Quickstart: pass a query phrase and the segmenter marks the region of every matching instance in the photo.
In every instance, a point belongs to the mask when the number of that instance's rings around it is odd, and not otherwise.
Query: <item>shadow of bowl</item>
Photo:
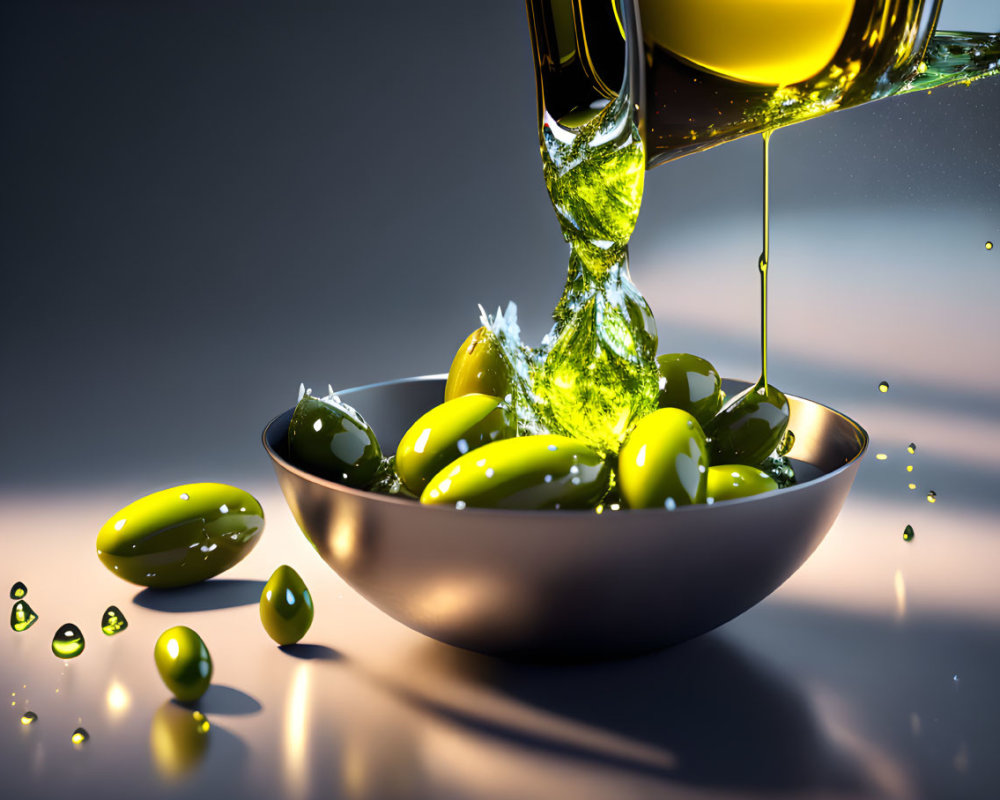
[[[330,566],[367,600],[402,623],[439,641],[480,652],[519,658],[573,660],[617,657],[654,650],[704,633],[744,612],[780,586],[817,548],[841,509],[869,440],[865,430],[844,415],[812,401],[788,396],[795,445],[790,454],[802,483],[783,490],[717,504],[615,512],[502,510],[424,506],[409,500],[354,489],[316,477],[287,461],[287,431],[292,409],[273,419],[262,437],[284,495],[299,526]],[[389,453],[413,421],[443,400],[443,375],[388,382],[340,392],[370,423]],[[725,380],[724,389],[730,397],[748,384]]]

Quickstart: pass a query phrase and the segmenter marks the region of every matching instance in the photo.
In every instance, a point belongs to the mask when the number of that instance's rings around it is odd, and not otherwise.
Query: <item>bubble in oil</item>
[[[929,503],[936,503],[937,496],[935,490],[929,490],[926,497]]]
[[[889,390],[889,383],[883,380],[878,384],[878,388],[879,392],[883,393],[887,393]]]
[[[20,721],[22,725],[27,726],[32,724],[38,720],[38,716],[35,712],[27,711],[21,716]]]
[[[78,727],[73,732],[71,736],[71,741],[73,745],[79,747],[88,741],[90,737],[89,733],[82,727]]]
[[[105,635],[111,636],[124,630],[129,625],[124,615],[117,606],[112,605],[107,608],[102,617],[101,628]]]
[[[914,530],[912,526],[908,524],[905,526],[903,534],[903,539],[908,542],[913,540],[915,535]]]
[[[907,452],[911,454],[914,454],[916,450],[916,444],[911,442],[908,446],[907,448]]]
[[[27,593],[27,588],[23,582],[17,581],[12,586],[10,590],[10,598],[16,600],[23,598]]]
[[[66,623],[57,630],[52,641],[52,651],[58,658],[69,659],[77,657],[83,652],[85,645],[83,634],[77,626],[71,623]]]
[[[26,601],[22,600],[18,600],[12,607],[10,619],[11,628],[17,632],[23,632],[32,626],[38,619],[37,615]]]
[[[784,456],[788,454],[794,446],[795,442],[795,434],[791,429],[787,429],[778,446],[777,452],[779,456]]]

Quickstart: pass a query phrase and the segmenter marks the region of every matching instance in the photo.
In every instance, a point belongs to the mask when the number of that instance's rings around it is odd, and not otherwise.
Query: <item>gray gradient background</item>
[[[534,87],[527,27],[522,3],[432,3],[234,3],[16,2],[0,9],[0,226],[3,455],[0,478],[7,488],[120,481],[148,489],[201,479],[235,481],[269,472],[257,438],[267,419],[293,404],[298,384],[345,386],[446,370],[457,345],[477,323],[476,306],[518,301],[527,340],[538,341],[560,292],[567,254],[544,190],[536,141]],[[1000,80],[852,109],[786,130],[775,138],[773,177],[773,381],[785,389],[850,409],[850,401],[894,373],[892,333],[903,319],[954,331],[967,298],[996,298],[1000,251],[984,252],[983,241],[1000,238]],[[759,249],[759,142],[746,139],[660,168],[648,176],[643,210],[632,246],[632,272],[657,314],[662,351],[690,350],[707,356],[733,377],[756,377],[756,256]],[[986,329],[969,327],[907,374],[913,400],[934,408],[995,414],[996,323]],[[941,26],[1000,25],[1000,12],[985,3],[955,3]],[[981,381],[959,387],[933,363],[967,347]],[[830,359],[794,347],[802,318],[816,323]],[[934,317],[941,288],[958,286],[957,312]],[[887,338],[890,346],[873,356],[866,344]],[[721,324],[732,308],[744,309],[734,324]],[[841,347],[837,331],[854,330]]]

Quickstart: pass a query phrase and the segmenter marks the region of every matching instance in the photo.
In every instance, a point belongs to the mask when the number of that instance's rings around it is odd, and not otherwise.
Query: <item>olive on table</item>
[[[357,488],[365,488],[374,480],[382,460],[382,452],[374,432],[357,411],[331,391],[328,396],[320,398],[305,392],[301,395],[289,423],[288,436],[289,459],[296,465],[320,477]]]
[[[778,489],[778,484],[771,475],[757,467],[735,464],[725,464],[709,467],[707,475],[707,499],[713,502],[717,502],[751,496]]]
[[[675,408],[661,408],[642,418],[632,430],[619,451],[617,471],[617,487],[629,508],[649,508],[656,507],[672,509],[678,506],[704,502],[706,495],[706,475],[708,460],[705,435],[695,417],[686,411]]]
[[[485,327],[480,327],[469,335],[458,350],[452,362],[447,379],[444,395],[445,402],[470,393],[484,394],[504,398],[510,393],[510,366],[493,333]]]
[[[607,492],[611,466],[594,450],[582,442],[560,435],[544,434],[505,439],[485,445],[456,459],[431,478],[419,499],[425,504],[452,505],[458,508],[473,507],[540,510],[593,508]]]
[[[707,437],[712,464],[759,464],[776,449],[784,434],[789,421],[789,404],[784,394],[774,386],[757,384],[739,395],[706,424],[704,430]]]
[[[724,395],[721,389],[721,377],[712,364],[706,360],[695,355],[683,353],[673,353],[657,356],[657,362],[659,373],[659,391],[658,408],[672,407],[682,409],[693,415],[703,427],[716,414],[722,406]]]
[[[291,566],[283,565],[277,568],[265,585],[260,598],[259,611],[262,624],[269,636],[280,645],[287,645],[296,643],[305,635],[312,623],[314,615],[314,605],[309,591],[299,574]]]
[[[491,442],[515,436],[516,430],[515,415],[499,397],[480,394],[466,394],[432,408],[418,419],[402,437],[395,456],[395,469],[402,482],[410,491],[419,494],[436,473],[460,456]]]
[[[264,526],[263,512],[258,500],[237,487],[216,483],[193,483],[155,492],[124,507],[105,522],[98,533],[96,546],[99,559],[115,575],[127,581],[147,587],[166,588],[185,586],[211,578],[228,569],[245,557],[257,543]]]
[[[177,626],[162,632],[154,647],[154,660],[158,671],[164,683],[177,699],[183,702],[191,702],[201,697],[210,685],[212,673],[212,661],[208,650],[200,636],[193,630],[185,626]]]

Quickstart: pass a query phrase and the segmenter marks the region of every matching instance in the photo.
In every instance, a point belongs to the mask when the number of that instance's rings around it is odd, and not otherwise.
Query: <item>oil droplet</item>
[[[916,484],[912,483],[910,483],[909,482],[908,487],[911,490],[915,490],[916,488]]]
[[[883,393],[887,393],[889,390],[889,385],[887,381],[883,381],[878,384],[878,388],[879,392]]]
[[[937,498],[936,491],[930,490],[927,494],[927,501],[930,503],[935,503]]]
[[[989,250],[993,249],[993,242],[988,240],[985,244],[985,250]]]
[[[904,527],[903,537],[904,541],[912,541],[915,535],[914,530],[912,526],[908,524]]]
[[[794,447],[795,441],[795,434],[791,429],[787,429],[779,444],[777,450],[778,456],[785,456]]]
[[[884,453],[879,453],[877,454],[876,455],[876,459],[882,461],[887,460],[888,456]]]
[[[16,600],[23,598],[27,593],[27,588],[23,582],[17,581],[12,586],[10,590],[10,598]]]
[[[908,472],[912,472],[913,470],[913,465],[907,465],[906,470]]]
[[[79,727],[73,731],[71,738],[73,745],[79,747],[89,740],[90,736],[88,732],[82,727]]]
[[[55,655],[61,658],[66,659],[77,657],[83,652],[85,645],[83,634],[77,626],[71,623],[66,623],[58,629],[52,641],[52,650]]]
[[[195,710],[192,715],[193,720],[196,726],[197,731],[202,734],[207,733],[210,729],[210,723],[202,712]]]
[[[13,606],[11,611],[10,622],[12,629],[18,632],[23,632],[32,626],[38,619],[37,615],[26,601],[22,600],[18,600]]]
[[[31,711],[27,711],[21,716],[20,720],[22,725],[27,726],[32,724],[37,721],[38,717],[36,713]]]
[[[125,617],[118,607],[112,605],[107,608],[102,618],[101,628],[105,635],[111,636],[127,628],[128,623]]]
[[[907,448],[908,453],[912,454],[915,453],[916,447],[915,443],[910,443]]]

